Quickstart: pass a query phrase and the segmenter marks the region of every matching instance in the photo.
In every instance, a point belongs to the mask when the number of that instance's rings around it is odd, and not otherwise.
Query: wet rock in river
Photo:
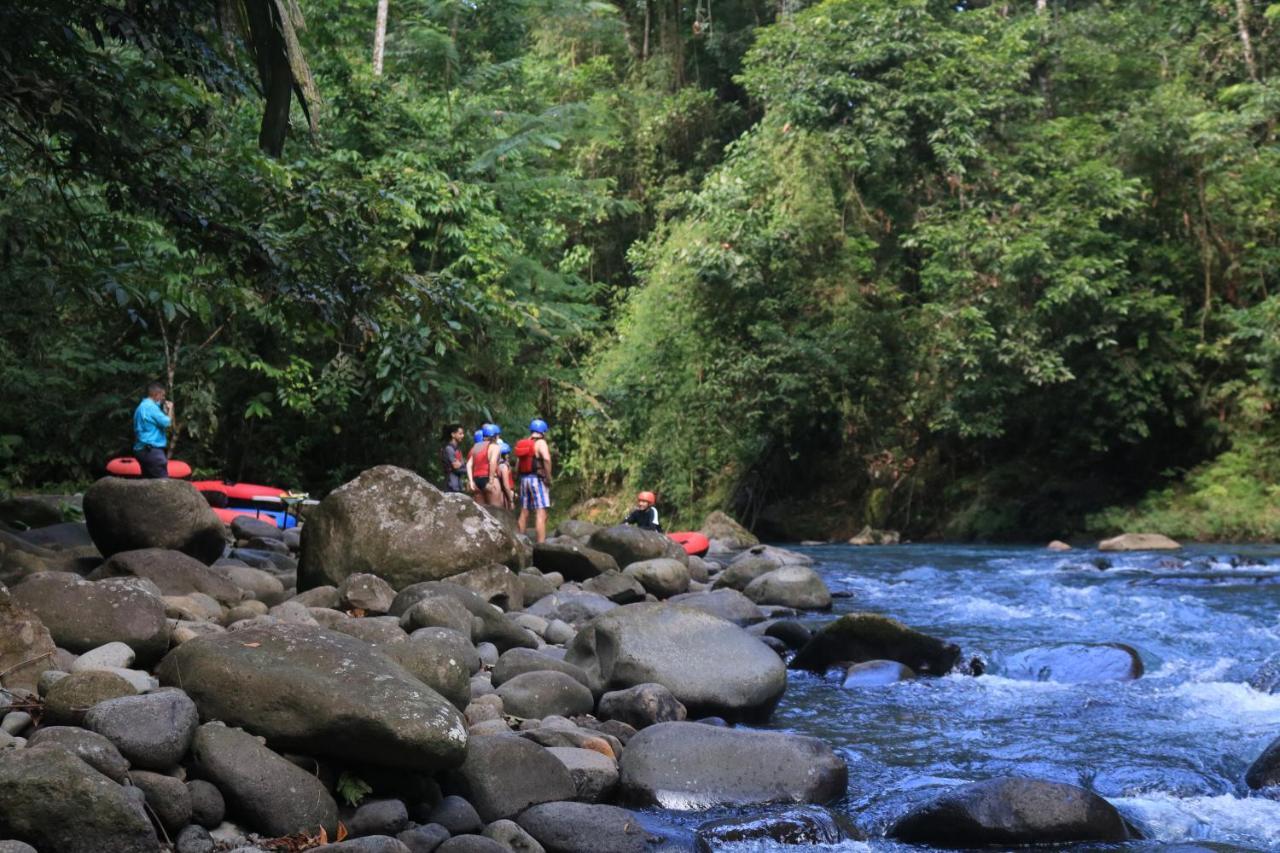
[[[856,688],[885,685],[915,678],[915,672],[909,667],[896,661],[878,660],[854,664],[847,669],[842,685],[846,688]]]
[[[698,853],[715,853],[737,849],[741,845],[758,845],[770,843],[781,845],[810,847],[835,844],[864,837],[848,819],[819,806],[795,806],[776,812],[760,813],[711,821],[700,825],[696,832]]]
[[[1025,778],[1006,777],[959,786],[901,818],[889,831],[890,836],[910,843],[939,845],[944,847],[1065,843],[1083,841],[1120,842],[1131,838],[1127,824],[1114,806],[1092,792],[1069,784]]]
[[[1182,547],[1179,543],[1164,535],[1155,533],[1126,533],[1098,542],[1098,550],[1110,552],[1144,551],[1149,550],[1176,550]]]
[[[1245,776],[1246,784],[1253,789],[1260,789],[1280,785],[1280,737],[1269,744],[1248,769]]]
[[[761,575],[749,583],[743,591],[745,596],[757,604],[781,606],[802,610],[826,610],[832,607],[832,597],[821,577],[807,566],[787,565]]]
[[[1135,680],[1143,675],[1144,669],[1139,653],[1130,646],[1118,643],[1103,644],[1065,644],[1057,646],[1030,649],[1010,656],[1001,668],[1001,674],[1012,679],[1064,683],[1082,683]]]
[[[1280,654],[1272,656],[1265,661],[1248,681],[1249,685],[1258,691],[1273,694],[1280,693]]]
[[[918,673],[933,675],[943,675],[950,671],[960,656],[959,647],[910,628],[894,619],[870,613],[847,614],[821,628],[797,654],[790,664],[791,668],[821,671],[836,663],[857,663],[874,660],[892,660],[906,665]]]

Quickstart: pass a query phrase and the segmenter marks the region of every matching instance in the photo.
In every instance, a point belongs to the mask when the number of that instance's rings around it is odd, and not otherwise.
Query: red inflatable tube
[[[135,457],[119,457],[109,461],[106,466],[107,473],[115,476],[136,478],[141,476],[141,465]],[[172,459],[168,464],[168,473],[171,478],[184,479],[191,477],[192,469],[187,463]]]
[[[682,546],[688,555],[701,557],[707,553],[710,543],[707,537],[697,532],[674,532],[667,535],[668,537]]]
[[[192,482],[196,489],[202,492],[215,492],[225,494],[229,500],[250,501],[258,497],[279,497],[287,492],[283,489],[264,485],[216,480],[203,480]]]

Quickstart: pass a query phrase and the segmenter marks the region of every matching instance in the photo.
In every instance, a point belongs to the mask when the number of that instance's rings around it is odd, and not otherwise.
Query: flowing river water
[[[845,757],[850,770],[847,795],[832,808],[847,813],[870,839],[817,849],[889,851],[921,850],[882,837],[888,827],[907,810],[958,784],[1005,775],[1031,776],[1086,786],[1111,801],[1147,834],[1149,841],[1117,845],[1081,844],[1058,849],[1144,851],[1181,849],[1280,850],[1280,801],[1252,794],[1242,782],[1246,768],[1280,732],[1280,695],[1261,692],[1246,684],[1264,661],[1280,652],[1280,548],[1195,547],[1174,553],[1101,554],[1091,551],[1053,552],[1034,548],[948,545],[906,545],[893,547],[821,546],[797,549],[809,555],[837,598],[833,614],[805,620],[814,626],[841,613],[865,611],[892,616],[920,630],[961,645],[965,660],[978,655],[988,663],[984,676],[953,675],[857,689],[842,688],[840,678],[790,671],[788,689],[769,727],[820,737]],[[1015,672],[1018,652],[1063,643],[1124,643],[1139,651],[1146,673],[1134,682],[1058,683]],[[687,827],[734,811],[696,815],[663,814]],[[1101,571],[1093,561],[1106,558],[1111,567]]]

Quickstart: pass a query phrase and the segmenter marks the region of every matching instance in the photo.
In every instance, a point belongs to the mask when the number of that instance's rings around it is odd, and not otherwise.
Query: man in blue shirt
[[[168,478],[168,462],[166,452],[167,440],[165,432],[172,424],[174,408],[172,402],[165,400],[166,392],[165,386],[158,382],[151,382],[147,388],[147,395],[139,404],[135,411],[133,420],[135,439],[133,448],[135,457],[139,461],[143,478]]]

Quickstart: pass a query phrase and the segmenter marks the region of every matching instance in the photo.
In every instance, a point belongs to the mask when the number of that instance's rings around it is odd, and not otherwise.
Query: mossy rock
[[[820,629],[791,662],[791,669],[822,671],[835,664],[857,663],[874,660],[894,660],[922,674],[943,675],[950,671],[960,657],[961,650],[958,646],[919,632],[891,618],[875,614],[860,613],[843,616]]]

